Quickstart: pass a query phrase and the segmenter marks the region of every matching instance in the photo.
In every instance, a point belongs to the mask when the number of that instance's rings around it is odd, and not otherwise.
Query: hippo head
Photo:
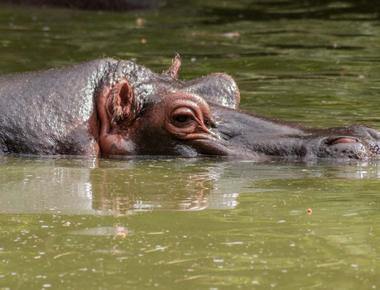
[[[238,110],[240,95],[237,85],[231,77],[222,73],[213,74],[193,80],[185,81],[177,80],[180,67],[180,58],[176,57],[168,71],[161,74],[156,74],[142,67],[135,67],[109,85],[104,85],[99,93],[97,108],[100,124],[99,144],[102,156],[123,155],[174,155],[188,157],[203,155],[237,156],[257,160],[275,156],[308,159],[325,157],[329,158],[364,159],[379,154],[380,134],[375,130],[362,126],[354,126],[345,128],[319,129],[309,129],[263,118]]]

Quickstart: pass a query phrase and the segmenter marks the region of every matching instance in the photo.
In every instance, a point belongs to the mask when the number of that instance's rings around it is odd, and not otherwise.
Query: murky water
[[[380,162],[335,163],[324,161],[312,164],[277,162],[260,164],[243,160],[207,159],[156,159],[104,160],[5,156],[0,158],[0,289],[342,289],[378,289],[380,285],[380,186]],[[375,1],[277,1],[275,6],[269,1],[230,1],[194,1],[193,6],[185,3],[171,4],[159,10],[118,14],[0,6],[0,73],[47,68],[105,56],[132,58],[158,71],[163,71],[176,51],[183,55],[183,78],[189,78],[216,71],[225,71],[234,76],[242,90],[242,107],[265,115],[316,126],[335,126],[356,122],[380,128],[380,11]]]

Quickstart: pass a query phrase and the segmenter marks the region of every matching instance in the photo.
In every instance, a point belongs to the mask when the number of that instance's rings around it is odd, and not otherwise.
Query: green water
[[[208,289],[380,289],[380,165],[379,161],[367,162],[337,163],[322,161],[313,164],[278,162],[260,164],[244,160],[206,159],[152,159],[106,160],[0,156],[0,289]],[[375,1],[200,1],[170,3],[160,10],[119,13],[84,12],[55,9],[35,9],[0,5],[0,73],[50,68],[106,56],[133,59],[158,71],[163,71],[176,51],[182,54],[183,60],[182,76],[186,79],[222,70],[234,76],[241,88],[242,108],[261,114],[320,127],[362,123],[380,129],[380,11]]]

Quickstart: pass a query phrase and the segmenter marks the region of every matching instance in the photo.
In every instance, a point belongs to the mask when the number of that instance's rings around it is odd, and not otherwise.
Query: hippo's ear
[[[240,92],[238,87],[236,83],[232,77],[227,74],[223,73],[215,73],[193,80],[186,82],[185,91],[196,94],[200,96],[209,103],[216,104],[225,107],[234,109],[238,109],[240,102]]]
[[[108,111],[111,118],[111,123],[118,123],[122,121],[128,120],[130,121],[134,118],[135,112],[134,108],[135,100],[134,92],[130,84],[125,79],[115,85],[112,90],[109,100],[108,105]]]

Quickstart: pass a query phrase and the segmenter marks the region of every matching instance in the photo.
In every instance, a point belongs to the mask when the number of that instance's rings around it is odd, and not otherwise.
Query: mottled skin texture
[[[158,74],[131,61],[120,61],[112,59],[102,59],[65,68],[0,77],[0,149],[2,153],[19,153],[23,154],[108,156],[119,155],[170,155],[192,157],[203,155],[216,155],[263,160],[274,157],[310,160],[321,158],[365,159],[377,157],[379,153],[380,135],[378,131],[359,125],[339,128],[319,129],[306,128],[264,118],[238,110],[240,95],[237,85],[231,77],[222,73],[218,73],[187,81],[178,80],[181,63],[177,55],[168,71]]]

